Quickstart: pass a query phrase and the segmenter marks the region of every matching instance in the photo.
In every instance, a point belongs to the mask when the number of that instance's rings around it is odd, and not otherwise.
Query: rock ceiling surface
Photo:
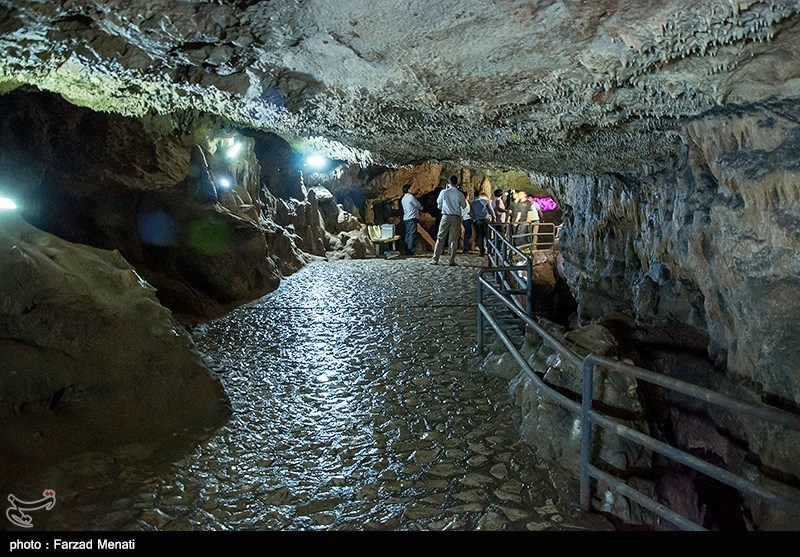
[[[710,111],[758,104],[784,110],[800,93],[800,2],[649,0],[424,0],[219,0],[215,1],[117,0],[48,1],[0,0],[0,92],[24,84],[56,92],[78,105],[135,116],[195,109],[220,115],[241,126],[276,133],[288,139],[313,138],[311,144],[329,148],[333,157],[366,163],[404,164],[426,160],[554,174],[629,171],[652,167],[683,148],[682,122]]]

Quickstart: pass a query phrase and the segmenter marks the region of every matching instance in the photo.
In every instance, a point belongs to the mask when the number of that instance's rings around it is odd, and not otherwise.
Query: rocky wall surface
[[[533,447],[540,458],[578,476],[581,453],[581,419],[576,412],[555,403],[547,391],[555,389],[580,405],[581,371],[550,348],[534,335],[527,335],[520,354],[548,386],[544,387],[530,376],[497,340],[489,349],[489,354],[483,363],[485,371],[509,379],[509,390],[521,413],[520,436]],[[651,465],[651,452],[610,432],[596,428],[593,441],[592,464],[616,476],[622,475],[650,496],[655,493],[655,485],[650,479],[630,470],[647,470]],[[637,396],[637,380],[616,372],[600,372],[595,374],[593,392],[596,407],[613,414],[625,425],[647,433],[649,429],[642,405]],[[592,324],[573,330],[545,320],[540,321],[549,333],[569,347],[581,358],[590,353],[611,357],[619,356],[618,342],[613,333],[600,324]],[[628,524],[653,524],[654,519],[601,482],[593,491],[593,507],[620,518]]]
[[[564,269],[584,323],[625,314],[638,326],[660,328],[662,337],[641,354],[636,363],[749,401],[760,401],[796,413],[800,404],[800,376],[796,368],[800,335],[797,323],[800,295],[797,224],[800,220],[800,167],[797,156],[800,137],[796,106],[783,103],[714,115],[689,123],[685,129],[686,153],[670,171],[647,175],[566,176],[549,183],[566,206],[560,244],[564,259]],[[703,408],[673,395],[659,403],[673,405],[672,417],[662,417],[681,444],[702,451],[735,470],[766,483],[778,482],[783,490],[796,488],[800,477],[799,433],[720,410]],[[788,516],[759,508],[751,510],[767,525],[785,524]],[[659,346],[684,352],[664,358]],[[714,435],[697,433],[718,431],[724,442],[714,442]],[[697,346],[705,351],[698,366]],[[745,446],[744,453],[730,448],[734,446]]]
[[[100,450],[125,443],[159,443],[188,433],[199,435],[224,423],[230,415],[229,401],[219,381],[209,372],[195,350],[191,337],[156,297],[154,289],[117,253],[67,242],[32,227],[13,212],[4,211],[0,215],[0,352],[3,356],[0,377],[0,463],[6,480],[31,467],[52,463],[69,454],[83,450]]]
[[[275,136],[248,136],[210,117],[191,113],[173,117],[132,118],[92,112],[71,105],[53,95],[18,90],[0,97],[0,174],[5,192],[20,201],[22,214],[34,225],[71,241],[118,251],[155,287],[162,302],[188,320],[215,318],[231,308],[275,290],[283,275],[297,270],[313,256],[364,257],[368,240],[354,231],[359,226],[336,205],[326,210],[331,232],[325,230],[319,203],[309,198],[290,146]]]
[[[709,356],[761,395],[777,395],[791,405],[800,405],[800,377],[789,362],[797,359],[800,333],[795,324],[800,288],[794,279],[800,272],[796,224],[800,211],[800,178],[797,153],[800,130],[791,117],[765,110],[697,121],[687,126],[688,149],[687,156],[673,172],[636,180],[622,177],[568,178],[560,183],[561,193],[569,207],[561,240],[569,282],[578,295],[581,315],[588,320],[615,311],[629,312],[641,323],[664,325],[677,322],[707,333]]]
[[[422,5],[394,0],[341,2],[280,0],[236,2],[174,2],[166,0],[77,0],[53,2],[3,0],[0,4],[0,42],[6,55],[0,61],[0,89],[29,84],[64,95],[79,105],[128,115],[167,114],[188,109],[217,114],[246,128],[277,133],[289,141],[314,139],[338,159],[367,164],[411,164],[427,159],[473,167],[496,166],[551,174],[624,172],[631,168],[662,164],[682,148],[675,133],[682,118],[693,117],[722,104],[751,102],[797,95],[798,5],[793,0],[702,2],[670,1],[623,3],[612,0],[517,2],[436,0]]]

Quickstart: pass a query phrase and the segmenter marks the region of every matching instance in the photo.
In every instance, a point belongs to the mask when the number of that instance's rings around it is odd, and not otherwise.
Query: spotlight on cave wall
[[[237,157],[241,151],[243,145],[239,142],[234,142],[232,146],[227,149],[226,154],[227,159],[233,159]]]
[[[313,154],[306,157],[305,164],[311,169],[316,171],[320,171],[326,168],[328,164],[328,159],[318,154]]]
[[[15,210],[18,208],[15,202],[10,198],[0,196],[0,210]]]
[[[217,180],[218,185],[222,188],[226,190],[231,188],[232,187],[232,183],[230,179],[223,177]]]

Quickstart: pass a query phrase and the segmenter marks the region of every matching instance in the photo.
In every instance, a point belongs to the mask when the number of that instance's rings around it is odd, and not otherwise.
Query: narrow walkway
[[[613,530],[602,517],[578,513],[576,486],[557,471],[536,459],[530,448],[519,440],[516,419],[504,380],[480,372],[475,346],[475,277],[481,258],[463,255],[457,267],[428,265],[425,258],[316,262],[284,280],[277,291],[193,332],[198,346],[220,376],[232,400],[235,414],[228,424],[185,456],[158,468],[122,466],[95,459],[88,484],[61,491],[63,504],[46,515],[46,529],[219,530],[444,530]],[[76,472],[77,462],[64,467],[64,474]]]

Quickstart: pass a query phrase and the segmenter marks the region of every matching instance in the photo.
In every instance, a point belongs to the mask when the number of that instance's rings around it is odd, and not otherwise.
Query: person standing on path
[[[496,189],[493,193],[494,197],[491,204],[494,213],[493,224],[504,224],[507,220],[507,212],[506,205],[503,199],[503,191],[500,189]]]
[[[527,234],[529,231],[529,220],[532,198],[531,199],[525,191],[518,191],[514,193],[514,205],[512,211],[513,216],[512,227],[511,225],[513,244],[517,245],[525,244],[530,238]],[[513,236],[518,236],[515,240]]]
[[[463,248],[463,254],[468,254],[470,250],[473,230],[473,223],[470,211],[470,201],[463,189],[463,187],[459,187],[460,191],[465,195],[465,199],[467,202],[467,206],[462,211],[462,224],[464,229]]]
[[[414,195],[410,193],[411,184],[405,184],[403,187],[403,196],[401,200],[404,215],[405,235],[405,243],[409,254],[414,256],[417,234],[417,225],[419,217],[419,212],[423,208],[421,203]]]
[[[437,206],[441,210],[442,216],[438,231],[434,249],[434,254],[430,264],[437,264],[444,249],[445,241],[447,242],[449,252],[449,265],[454,267],[460,237],[462,221],[462,212],[466,205],[466,198],[458,188],[458,178],[454,175],[449,178],[448,186],[441,191],[437,199]]]
[[[506,236],[509,234],[506,223],[510,221],[509,215],[510,215],[511,206],[504,201],[504,194],[503,190],[498,188],[494,190],[491,204],[495,215],[492,224],[497,225],[495,231],[502,236]],[[487,235],[487,243],[491,240]]]
[[[529,207],[526,220],[528,225],[528,229],[531,234],[531,249],[536,250],[540,242],[539,235],[539,224],[541,220],[542,213],[539,205],[533,196],[528,195],[527,198],[529,202]]]
[[[490,222],[495,222],[496,216],[491,203],[488,198],[488,194],[484,192],[476,192],[476,196],[474,200],[470,205],[470,211],[476,236],[476,243],[482,258],[485,254],[487,237],[488,237],[488,227]]]

